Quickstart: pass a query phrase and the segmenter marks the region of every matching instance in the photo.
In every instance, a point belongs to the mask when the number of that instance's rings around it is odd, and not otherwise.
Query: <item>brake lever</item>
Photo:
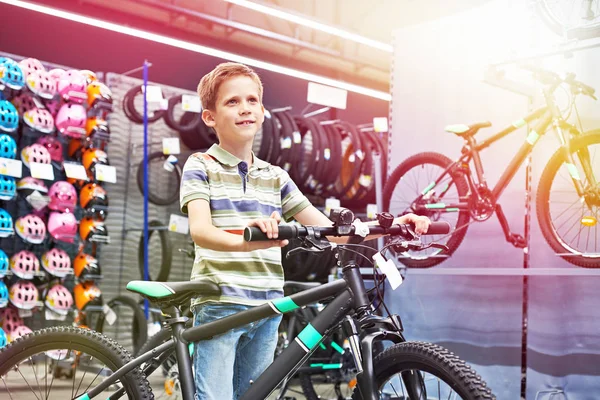
[[[308,252],[316,254],[322,253],[327,249],[331,247],[331,244],[327,241],[319,241],[315,238],[311,237],[307,237],[302,240],[304,246],[297,247],[288,251],[286,255],[286,259],[293,256],[297,255],[303,252]]]

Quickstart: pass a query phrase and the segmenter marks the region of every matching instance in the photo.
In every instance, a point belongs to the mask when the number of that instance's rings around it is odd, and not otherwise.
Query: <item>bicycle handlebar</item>
[[[301,238],[315,234],[315,236],[359,236],[355,231],[355,227],[351,226],[348,234],[339,234],[337,227],[300,226],[281,224],[278,228],[279,230],[277,240]],[[406,237],[412,239],[410,232],[414,232],[414,225],[410,224],[403,224],[399,225],[394,225],[389,228],[384,228],[380,226],[369,226],[369,234],[376,234]],[[256,241],[272,240],[263,232],[257,227],[246,227],[244,231],[244,239],[249,242]],[[446,234],[450,232],[450,225],[444,221],[431,222],[426,235]]]
[[[595,94],[595,89],[579,81],[575,80],[575,73],[568,73],[564,79],[560,77],[557,73],[537,67],[528,65],[526,65],[521,67],[531,72],[534,74],[534,78],[543,84],[550,85],[555,85],[557,86],[561,83],[565,83],[571,86],[572,89],[575,90],[596,100]]]

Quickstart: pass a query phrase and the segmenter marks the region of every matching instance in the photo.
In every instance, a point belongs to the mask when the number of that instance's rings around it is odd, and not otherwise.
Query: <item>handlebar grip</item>
[[[450,232],[451,228],[450,224],[448,222],[444,221],[437,221],[431,223],[426,234],[427,235],[432,235],[447,234]]]
[[[248,242],[257,241],[274,240],[267,237],[266,233],[262,232],[259,227],[246,227],[244,230],[244,240]],[[276,240],[280,240],[297,238],[299,234],[300,230],[297,226],[291,225],[278,225],[278,236]]]

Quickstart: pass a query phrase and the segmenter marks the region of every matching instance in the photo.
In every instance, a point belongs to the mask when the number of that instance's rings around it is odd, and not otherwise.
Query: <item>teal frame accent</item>
[[[282,298],[276,299],[271,302],[276,309],[280,312],[282,313],[286,313],[294,310],[300,307],[288,296]]]
[[[309,322],[306,327],[299,333],[297,337],[307,349],[311,350],[324,338]]]

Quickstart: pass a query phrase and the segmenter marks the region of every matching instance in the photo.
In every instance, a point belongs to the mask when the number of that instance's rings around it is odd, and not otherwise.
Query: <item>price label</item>
[[[116,183],[117,180],[116,175],[116,168],[112,166],[97,164],[95,168],[96,170],[96,180],[101,181],[112,183]]]
[[[54,175],[53,168],[51,164],[47,164],[31,162],[30,165],[31,176],[35,178],[46,180],[54,180]]]
[[[4,158],[0,158],[0,175],[4,175],[13,177],[18,178],[22,178],[22,162],[19,160],[15,160]]]
[[[340,207],[340,200],[335,198],[327,198],[325,204],[325,215],[329,216],[331,209],[338,208]]]
[[[370,175],[361,175],[358,181],[361,186],[366,187],[368,188],[371,184],[372,179]]]
[[[175,138],[163,138],[162,142],[163,148],[163,154],[167,155],[174,154],[180,154],[180,142],[179,138],[173,137]]]
[[[387,132],[389,128],[388,125],[388,119],[385,117],[374,117],[373,119],[373,123],[374,131],[379,133],[380,132]]]
[[[399,272],[394,263],[391,259],[385,260],[380,253],[376,253],[373,257],[376,265],[380,270],[384,274],[385,274],[393,290],[397,289],[401,285],[403,281],[402,277]]]
[[[189,225],[188,218],[186,217],[174,214],[171,214],[170,217],[168,229],[170,231],[186,235],[189,233]]]
[[[367,213],[367,218],[372,220],[376,218],[376,214],[378,213],[378,209],[376,204],[368,204],[366,209]]]
[[[27,202],[36,210],[40,210],[47,206],[49,202],[49,197],[47,196],[42,195],[39,191],[36,190],[28,196],[26,198]]]
[[[50,320],[65,321],[67,317],[67,314],[62,315],[46,307],[45,312],[45,318],[46,320]]]
[[[281,139],[281,149],[288,149],[292,147],[292,138],[288,137]]]
[[[163,164],[163,168],[168,171],[172,173],[175,169],[175,163],[176,165],[178,161],[177,158],[173,155],[169,155],[169,156],[165,161]]]
[[[33,315],[33,311],[32,310],[18,309],[18,313],[20,318],[27,318],[32,316]]]
[[[86,181],[88,181],[88,177],[85,168],[82,164],[67,162],[63,164],[65,171],[66,176],[69,178]]]
[[[202,111],[201,103],[200,101],[200,97],[196,95],[182,95],[182,100],[181,105],[183,110],[187,112],[201,113]]]
[[[160,103],[159,104],[159,109],[164,111],[167,110],[168,110],[168,99],[161,99]]]
[[[324,151],[324,158],[325,160],[329,160],[331,156],[331,150],[329,148],[325,148]]]
[[[294,131],[293,134],[293,140],[295,144],[297,144],[301,143],[302,139],[300,132],[296,131]]]
[[[160,104],[160,103],[163,98],[162,90],[160,86],[152,85],[148,85],[147,88],[147,94],[146,98],[148,103],[156,103]],[[144,91],[144,86],[142,86],[142,94]]]
[[[106,322],[110,325],[114,325],[117,319],[117,316],[115,312],[106,304],[105,304],[102,309],[103,313],[105,314],[105,318]]]

